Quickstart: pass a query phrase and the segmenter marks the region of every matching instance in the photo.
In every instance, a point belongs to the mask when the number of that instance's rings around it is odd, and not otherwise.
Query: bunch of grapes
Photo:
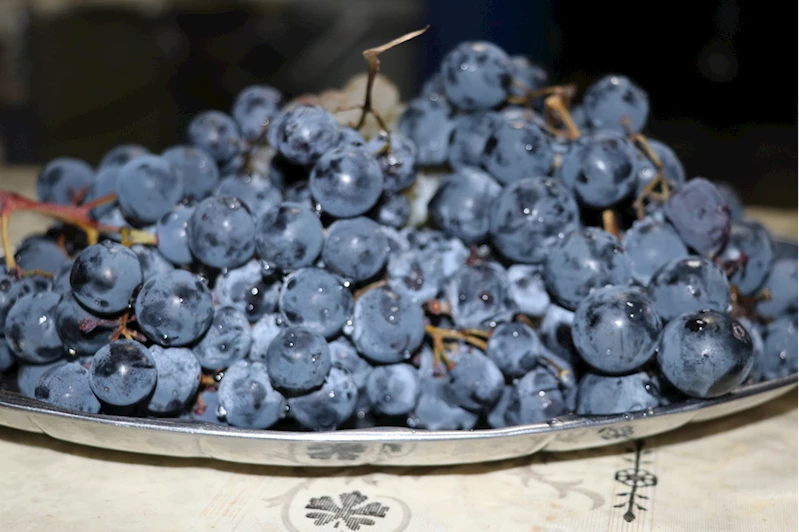
[[[743,384],[797,373],[797,264],[795,251],[778,246],[762,226],[744,218],[739,200],[728,188],[699,177],[690,180],[669,146],[643,135],[649,112],[648,94],[624,75],[608,75],[588,87],[577,105],[575,87],[550,85],[545,70],[486,42],[464,42],[453,50],[396,121],[383,116],[371,97],[379,49],[371,51],[366,103],[348,115],[359,123],[349,124],[314,96],[288,102],[271,86],[252,86],[239,93],[229,113],[211,109],[193,117],[183,144],[156,154],[137,144],[114,147],[95,167],[70,157],[52,160],[37,177],[38,202],[0,191],[0,210],[7,264],[0,277],[0,367],[6,387],[61,408],[114,415],[174,417],[254,429],[281,428],[312,430],[394,425],[433,430],[501,427],[540,422],[570,413],[600,415],[646,410],[685,399],[719,397]],[[49,214],[60,220],[47,234],[28,237],[12,254],[7,237],[8,216],[24,208]]]

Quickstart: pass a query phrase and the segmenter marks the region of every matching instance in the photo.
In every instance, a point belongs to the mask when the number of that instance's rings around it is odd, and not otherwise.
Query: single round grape
[[[468,244],[479,243],[485,240],[489,232],[491,211],[495,199],[500,195],[502,188],[487,174],[477,169],[464,167],[444,179],[428,205],[429,217],[436,226],[448,235],[459,238]]]
[[[216,110],[206,110],[195,115],[188,127],[188,136],[191,144],[202,150],[217,161],[226,161],[234,157],[240,152],[242,143],[238,127],[234,120],[227,114]]]
[[[373,277],[383,269],[388,257],[388,244],[387,239],[377,223],[364,216],[350,219],[338,220],[329,226],[322,253],[322,259],[325,263],[325,267],[353,281],[362,281]]]
[[[600,129],[613,129],[624,133],[628,129],[634,133],[640,132],[646,124],[649,112],[649,99],[648,94],[626,77],[619,75],[610,75],[602,78],[587,88],[583,98],[583,104],[586,115],[593,128]]]
[[[133,158],[143,155],[149,155],[150,151],[146,148],[137,144],[122,144],[111,149],[102,157],[98,166],[98,170],[115,167],[121,167]]]
[[[540,356],[547,351],[534,330],[529,326],[520,322],[511,322],[498,325],[488,340],[486,354],[496,365],[505,376],[511,379],[521,377],[534,368],[538,362]]]
[[[725,312],[730,308],[731,296],[728,282],[724,273],[715,263],[708,259],[696,255],[672,260],[663,265],[653,276],[648,287],[648,294],[654,303],[656,311],[666,322],[685,312],[697,311],[707,309]]]
[[[650,360],[655,353],[662,326],[660,318],[655,311],[653,303],[637,289],[625,287],[611,286],[596,289],[587,295],[579,304],[575,313],[572,331],[574,344],[583,359],[592,367],[604,373],[619,375],[632,372]]]
[[[631,272],[633,279],[645,287],[650,282],[652,275],[668,261],[685,257],[689,254],[687,248],[678,235],[668,223],[650,216],[640,220],[635,221],[630,229],[623,234],[622,245],[630,260]]]
[[[695,178],[688,181],[682,186],[671,193],[664,207],[665,214],[686,245],[694,249],[700,254],[709,254],[722,248],[727,241],[731,226],[731,217],[729,208],[721,195],[712,183],[702,178]]]
[[[39,379],[34,390],[35,398],[61,408],[94,414],[99,413],[101,405],[91,388],[89,371],[81,365],[73,362],[55,365],[49,368]]]
[[[661,162],[664,176],[667,181],[672,188],[677,188],[683,184],[686,180],[686,176],[684,168],[681,162],[672,149],[664,143],[649,138],[647,142],[650,148]],[[639,152],[636,195],[642,194],[647,185],[657,176],[658,170],[652,161],[643,153]]]
[[[170,415],[178,413],[195,397],[202,377],[202,369],[194,353],[189,348],[164,348],[154,344],[149,350],[154,361],[157,378],[155,387],[147,405],[148,411],[153,414],[162,415]]]
[[[216,307],[213,320],[209,329],[193,349],[194,354],[202,367],[209,370],[217,370],[226,368],[246,357],[250,351],[253,341],[253,330],[246,316],[235,308],[229,307]]]
[[[776,260],[763,287],[770,292],[770,299],[759,301],[756,306],[757,312],[762,315],[775,318],[784,314],[797,312],[798,289],[797,274],[797,261],[795,257]]]
[[[35,399],[35,388],[41,376],[53,367],[69,363],[61,358],[57,360],[43,364],[31,364],[20,362],[17,369],[16,382],[19,392],[24,396],[30,398]]]
[[[543,316],[550,304],[550,299],[543,276],[543,268],[539,265],[531,265],[520,264],[511,266],[507,269],[508,287],[508,294],[515,303],[521,313],[531,316]]]
[[[286,159],[293,163],[303,165],[312,165],[325,153],[338,145],[340,137],[339,128],[334,117],[325,109],[316,105],[298,105],[285,113],[278,123],[278,131],[276,132],[277,148]]]
[[[656,377],[643,371],[621,376],[606,376],[589,373],[580,378],[577,407],[577,413],[583,415],[608,415],[642,411],[658,407],[662,404],[660,385]]]
[[[71,293],[66,293],[55,307],[53,313],[56,329],[63,346],[68,353],[79,356],[90,356],[95,354],[100,348],[109,343],[114,332],[114,326],[100,320],[82,307]]]
[[[330,372],[332,364],[329,348],[325,339],[322,335],[306,327],[288,326],[279,333],[269,346],[266,353],[266,361],[272,385],[277,389],[282,390],[291,395],[298,395],[307,393],[321,386]]]
[[[352,377],[346,369],[333,367],[321,388],[299,397],[289,399],[288,403],[291,414],[302,426],[315,431],[329,431],[334,430],[355,413],[358,397],[358,391]]]
[[[145,282],[138,294],[135,304],[135,311],[137,322],[146,336],[153,341],[165,347],[188,345],[201,337],[209,327],[213,319],[212,295],[200,278],[184,270],[174,270],[165,274],[155,276]]]
[[[27,294],[45,292],[51,290],[52,286],[52,281],[45,277],[38,275],[25,276],[20,278],[14,273],[6,272],[0,267],[0,334],[6,334],[5,324],[8,313],[16,301],[21,297]]]
[[[230,269],[219,275],[216,279],[214,287],[214,295],[219,305],[232,307],[244,314],[251,323],[258,321],[263,315],[276,311],[281,283],[274,281],[268,281],[264,277],[260,261],[252,260],[238,268]]]
[[[27,237],[21,244],[20,242],[14,255],[18,267],[25,271],[43,272],[47,274],[55,275],[69,262],[69,258],[63,249],[55,242],[45,237],[37,236]]]
[[[188,221],[187,230],[187,240],[193,256],[204,264],[216,268],[233,268],[241,265],[252,257],[255,247],[255,222],[247,207],[236,197],[208,197],[198,204]]]
[[[420,165],[438,165],[447,162],[450,137],[454,127],[454,123],[451,119],[452,110],[444,98],[433,100],[422,97],[410,101],[399,119],[397,127],[398,132],[415,144],[417,149],[416,156],[416,162]]]
[[[172,164],[163,157],[152,155],[143,155],[133,159],[120,168],[118,178],[116,192],[119,205],[126,219],[133,223],[142,225],[155,223],[172,209],[182,198],[184,189],[182,181],[174,170]]]
[[[61,296],[53,292],[32,293],[20,296],[13,305],[7,315],[5,321],[6,338],[11,348],[18,358],[25,362],[36,364],[41,364],[53,361],[60,358],[66,353],[59,336],[54,315]]]
[[[245,205],[254,216],[259,217],[280,204],[283,199],[281,192],[268,178],[257,175],[235,175],[224,177],[215,190],[214,195],[226,197],[236,197]]]
[[[255,243],[257,252],[260,257],[269,267],[284,270],[291,270],[312,265],[321,252],[324,240],[322,224],[318,217],[309,209],[297,203],[285,202],[266,212],[259,220],[256,227]]]
[[[369,376],[366,386],[366,391],[375,411],[382,414],[393,416],[407,414],[413,410],[420,392],[420,385],[418,373],[412,366],[404,363],[397,363],[388,365],[376,367]]]
[[[629,259],[617,238],[610,234],[596,227],[588,227],[569,233],[552,248],[544,264],[544,275],[551,296],[561,305],[570,309],[575,309],[582,299],[587,296],[592,289],[610,285],[627,285],[631,280]]]
[[[309,187],[314,198],[325,212],[335,217],[352,217],[365,213],[375,205],[383,190],[383,172],[377,160],[363,148],[343,145],[325,152],[315,164],[310,174]]]
[[[544,68],[531,62],[527,57],[521,56],[513,56],[510,58],[511,66],[511,81],[510,94],[514,96],[523,97],[529,92],[541,89],[545,87],[549,84],[549,74]]]
[[[352,295],[342,279],[322,269],[316,268],[304,268],[291,273],[285,279],[279,296],[279,309],[285,321],[290,325],[302,326],[329,338],[336,336],[352,314],[353,302]]]
[[[533,123],[519,119],[501,121],[486,141],[481,158],[482,166],[495,178],[501,183],[506,185],[524,178],[548,174],[552,167],[553,161],[553,153],[550,142],[542,129]]]
[[[97,397],[104,402],[116,406],[127,406],[136,404],[142,401],[152,393],[156,385],[157,373],[154,357],[144,345],[135,341],[122,339],[112,342],[106,345],[97,352],[91,360],[89,381],[92,389]]]
[[[504,376],[493,360],[475,347],[461,342],[458,347],[457,354],[453,354],[454,367],[449,370],[449,385],[458,405],[470,411],[481,412],[489,410],[498,400],[505,382]]]
[[[85,248],[75,259],[70,276],[70,282],[75,298],[90,311],[103,314],[112,314],[127,309],[134,291],[143,281],[141,265],[136,254],[125,246],[108,240]]]
[[[384,190],[388,193],[396,193],[408,188],[413,185],[416,175],[417,146],[410,139],[399,133],[394,133],[389,136],[383,135],[371,139],[365,146],[366,150],[375,156],[382,170]]]
[[[423,378],[420,384],[420,393],[415,407],[407,422],[410,427],[431,430],[473,430],[480,416],[459,406],[446,378]]]
[[[504,257],[515,262],[526,263],[540,263],[544,261],[549,247],[562,235],[579,226],[579,210],[572,194],[559,180],[539,177],[519,180],[507,186],[494,203],[490,221],[490,230],[494,245]]]
[[[155,275],[168,272],[174,269],[173,264],[156,248],[151,246],[139,244],[135,244],[130,248],[137,256],[139,260],[142,272],[143,280],[147,280]],[[71,266],[69,271],[71,272]]]
[[[481,165],[484,149],[489,138],[503,122],[503,116],[497,112],[489,111],[459,115],[455,120],[448,152],[448,162],[455,170],[465,167],[477,167]]]
[[[513,301],[508,294],[508,281],[505,272],[498,263],[487,262],[478,264],[463,266],[446,284],[444,291],[447,300],[451,308],[451,316],[457,327],[465,329],[489,329],[502,322],[509,321],[517,310]]]
[[[678,316],[670,321],[663,330],[657,357],[663,374],[680,391],[692,397],[705,398],[718,397],[731,391],[744,381],[752,369],[754,361],[752,340],[744,327],[729,315],[712,310],[704,310],[697,312],[687,312]]]
[[[444,86],[448,100],[462,111],[489,109],[503,102],[507,97],[510,89],[513,69],[510,59],[502,49],[492,43],[477,41],[473,42],[462,42],[444,57],[441,64],[441,71],[444,77]]]
[[[163,216],[156,225],[157,247],[161,254],[173,264],[180,265],[190,265],[194,259],[189,245],[189,241],[187,236],[189,220],[195,211],[195,207],[181,204],[177,206],[170,212]]]
[[[245,360],[236,363],[227,369],[219,385],[219,413],[223,414],[228,424],[237,427],[251,429],[267,429],[285,416],[287,404],[285,398],[272,387],[266,365],[261,362],[252,362]]]
[[[749,221],[732,224],[728,242],[718,258],[723,262],[736,264],[733,268],[733,272],[729,277],[730,282],[744,295],[754,295],[766,280],[772,268],[774,261],[774,254],[770,234],[760,223]]]
[[[174,172],[183,184],[183,194],[185,198],[198,201],[209,195],[213,191],[219,180],[219,170],[213,158],[201,149],[190,145],[179,145],[166,149],[161,156],[172,164]]]
[[[38,175],[36,183],[36,194],[38,199],[43,202],[55,203],[63,205],[73,205],[78,203],[93,183],[95,175],[91,166],[84,161],[75,158],[61,157],[49,162]]]
[[[286,325],[282,317],[276,313],[262,315],[260,319],[253,324],[251,330],[252,340],[252,344],[249,352],[247,358],[252,361],[257,361],[266,362],[266,358],[268,347],[272,342],[282,331]]]
[[[252,85],[239,92],[232,106],[231,113],[241,132],[243,138],[251,142],[259,140],[264,134],[273,118],[279,110],[281,95],[277,89],[267,85]]]
[[[755,358],[754,367],[754,373],[762,380],[770,380],[796,374],[799,369],[799,360],[797,332],[797,319],[795,315],[784,316],[769,323],[765,329],[765,341],[762,356]]]
[[[351,339],[360,353],[372,362],[386,364],[400,362],[408,358],[421,344],[425,334],[424,323],[424,314],[420,306],[407,297],[384,286],[367,290],[355,303],[353,315],[353,328]]]
[[[406,197],[402,194],[398,194],[386,195],[384,194],[372,211],[370,215],[375,221],[382,225],[397,229],[403,228],[408,224],[410,217],[410,205]]]

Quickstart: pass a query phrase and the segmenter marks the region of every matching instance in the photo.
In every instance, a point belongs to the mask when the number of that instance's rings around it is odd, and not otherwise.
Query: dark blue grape
[[[48,369],[39,379],[35,388],[35,397],[40,400],[65,409],[95,414],[99,413],[101,405],[90,387],[89,371],[81,365],[73,362],[73,363],[58,364]]]
[[[157,222],[156,233],[158,240],[157,246],[160,253],[172,263],[178,265],[189,265],[194,261],[187,236],[189,219],[195,211],[195,207],[181,204],[165,215]]]
[[[723,263],[734,264],[732,273],[729,277],[730,282],[744,295],[752,295],[762,286],[769,274],[774,262],[774,253],[770,235],[762,225],[756,222],[746,221],[732,225],[728,241],[724,249],[718,257]]]
[[[321,252],[324,240],[322,224],[318,217],[308,208],[297,203],[285,202],[266,212],[257,223],[255,240],[256,250],[258,254],[268,267],[283,270],[291,270],[312,265]]]
[[[353,217],[364,213],[373,207],[381,196],[383,189],[383,173],[379,163],[365,148],[343,145],[325,152],[318,160],[311,171],[309,181],[310,191],[323,210],[334,217]]]
[[[276,89],[267,85],[253,85],[242,90],[237,96],[232,107],[231,114],[238,125],[244,139],[253,142],[261,138],[269,126],[272,119],[278,112],[282,94]]]
[[[488,42],[477,41],[461,43],[443,58],[441,66],[446,94],[450,102],[461,110],[469,111],[493,108],[503,102],[507,97],[510,89],[513,69],[511,60],[502,49]]]
[[[511,322],[498,325],[491,335],[487,345],[486,355],[491,359],[505,376],[511,379],[521,377],[534,368],[539,360],[539,356],[548,353],[535,331],[526,324],[518,322]]]
[[[502,121],[488,138],[485,144],[481,158],[482,166],[495,178],[505,185],[529,177],[547,175],[551,169],[553,162],[553,153],[550,142],[542,129],[537,125],[528,121],[515,119]]]
[[[374,410],[379,413],[391,416],[409,414],[415,407],[420,391],[419,375],[416,369],[406,363],[398,363],[376,367],[367,378],[366,390]]]
[[[211,194],[218,182],[220,176],[218,167],[212,157],[202,150],[196,147],[188,145],[179,145],[166,149],[161,156],[172,164],[174,173],[183,184],[183,194],[185,198],[198,201]]]
[[[130,249],[138,256],[144,281],[156,275],[169,272],[175,268],[172,264],[157,248],[140,244],[135,244]]]
[[[71,294],[70,278],[71,272],[74,263],[73,259],[64,265],[54,276],[52,280],[52,291],[64,296]],[[2,282],[2,274],[0,274],[0,282]],[[2,295],[0,292],[0,301],[2,301]],[[0,324],[0,331],[4,327]],[[0,322],[4,319],[0,316]]]
[[[489,232],[491,211],[494,202],[503,189],[487,174],[477,169],[465,167],[444,179],[428,205],[429,217],[436,226],[448,235],[461,239],[468,244],[479,243],[486,239]]]
[[[318,206],[314,200],[307,180],[302,182],[296,183],[286,188],[284,192],[284,202],[290,202],[299,204],[311,210],[316,210]]]
[[[648,293],[655,305],[655,309],[664,320],[668,321],[683,313],[708,309],[725,312],[730,308],[731,296],[727,279],[720,267],[708,259],[694,256],[670,260],[654,274],[648,287]]]
[[[447,162],[450,137],[454,127],[454,123],[451,119],[451,108],[444,98],[433,100],[423,97],[410,101],[399,119],[397,127],[399,132],[417,146],[416,161],[419,165],[438,165]]]
[[[333,367],[321,388],[299,397],[289,399],[288,403],[291,414],[300,424],[309,429],[317,431],[332,431],[355,414],[358,398],[358,390],[352,377],[345,368]]]
[[[461,241],[453,238],[436,242],[421,248],[417,246],[411,249],[392,251],[389,255],[387,270],[391,288],[417,302],[422,303],[437,296],[447,279],[465,263],[469,255],[469,251]]]
[[[765,341],[762,356],[755,359],[754,371],[759,380],[769,380],[796,374],[799,369],[799,360],[797,332],[797,320],[795,314],[790,316],[784,316],[768,324],[765,329]]]
[[[221,306],[231,306],[245,315],[250,322],[255,322],[265,314],[273,311],[277,308],[280,286],[280,282],[268,281],[264,278],[261,264],[255,259],[238,268],[225,271],[216,278],[214,289],[215,298]]]
[[[114,326],[105,322],[99,321],[97,317],[85,310],[75,299],[71,293],[66,293],[54,309],[53,314],[58,335],[66,351],[73,356],[90,356],[95,354],[100,348],[109,343],[114,332]]]
[[[36,193],[39,201],[68,205],[73,205],[78,203],[94,181],[94,172],[91,166],[79,159],[63,157],[52,160],[46,165],[38,175],[36,183]]]
[[[187,345],[201,337],[209,327],[213,319],[213,310],[211,293],[200,278],[184,270],[174,270],[168,273],[152,277],[143,284],[135,303],[135,311],[138,323],[145,335],[153,341],[166,347]]]
[[[13,273],[6,272],[0,268],[0,334],[5,334],[5,324],[8,313],[18,298],[27,294],[45,292],[52,288],[52,281],[45,277],[37,275],[27,276],[20,278]]]
[[[359,147],[363,147],[367,146],[367,142],[361,134],[361,133],[351,127],[340,127],[340,144],[344,144]]]
[[[254,216],[259,217],[280,204],[283,198],[279,189],[271,183],[268,178],[258,175],[226,176],[218,185],[214,194],[218,196],[235,197],[245,204]]]
[[[776,318],[784,314],[797,312],[798,287],[797,276],[797,261],[795,257],[776,260],[763,287],[770,292],[770,299],[759,301],[756,307],[758,313],[765,316]]]
[[[446,96],[444,82],[444,77],[442,73],[436,72],[427,79],[422,86],[420,93],[421,96],[433,101],[440,101],[438,100],[446,101]]]
[[[516,262],[527,263],[542,263],[547,254],[547,250],[559,236],[579,226],[579,210],[571,192],[559,181],[546,178],[525,178],[507,186],[495,202],[491,217],[490,229],[493,243],[503,256]]]
[[[152,155],[145,155],[133,159],[120,168],[117,183],[116,193],[120,208],[126,219],[136,224],[151,224],[156,222],[173,208],[183,196],[183,183],[174,170],[171,163],[163,157]]]
[[[236,197],[208,197],[198,204],[188,221],[186,237],[193,256],[206,265],[215,268],[233,268],[243,264],[252,257],[255,247],[255,222],[247,207]]]
[[[652,275],[668,261],[688,256],[688,250],[674,229],[667,223],[650,216],[634,222],[631,228],[622,236],[622,244],[630,261],[631,273],[634,280],[645,286],[650,282]]]
[[[5,320],[5,329],[6,337],[13,352],[23,361],[35,364],[42,364],[61,358],[66,352],[58,335],[55,317],[55,309],[61,298],[59,294],[52,292],[40,292],[38,293],[28,293],[19,297],[10,309]]]
[[[417,146],[408,138],[399,133],[394,133],[389,136],[381,135],[370,140],[365,146],[367,151],[374,155],[382,170],[384,190],[388,193],[396,193],[412,186],[416,177]]]
[[[276,124],[279,128],[276,132],[277,148],[286,159],[295,164],[306,165],[314,164],[323,154],[338,145],[340,138],[339,127],[334,117],[325,109],[316,105],[298,105],[285,113]]]
[[[287,276],[282,287],[279,299],[279,308],[282,316],[289,325],[303,326],[328,338],[336,336],[352,314],[353,302],[351,293],[340,278],[322,269],[316,268],[303,268]]]
[[[25,271],[42,272],[53,275],[57,273],[69,262],[69,258],[62,247],[55,242],[45,237],[39,236],[32,236],[25,239],[17,248],[15,255],[15,260],[18,267]]]
[[[729,208],[721,195],[712,183],[702,178],[695,178],[686,182],[683,186],[672,192],[665,204],[664,209],[665,214],[686,245],[694,249],[701,254],[707,254],[720,250],[726,242],[731,228],[731,218]]]
[[[266,353],[266,362],[272,384],[275,388],[293,395],[303,394],[320,387],[330,372],[332,364],[329,348],[325,339],[321,334],[304,327],[290,326],[283,329],[270,344]]]
[[[143,277],[140,263],[136,254],[125,246],[108,240],[85,248],[76,258],[70,276],[70,283],[75,297],[80,303],[93,312],[105,314],[113,314],[128,308],[134,290],[142,283]]]
[[[424,314],[420,306],[407,297],[384,286],[367,290],[354,304],[352,340],[359,352],[370,360],[376,363],[395,363],[410,358],[411,354],[420,346],[424,337]]]
[[[631,280],[629,259],[619,241],[613,235],[595,227],[588,227],[569,233],[552,248],[544,264],[544,275],[551,296],[561,305],[570,309],[575,309],[582,299],[587,296],[592,289],[610,285],[627,285]]]
[[[353,281],[362,281],[373,277],[383,269],[388,257],[388,244],[387,239],[377,223],[365,217],[359,217],[350,219],[338,220],[329,226],[322,253],[322,259],[325,263],[325,267]]]
[[[12,351],[6,338],[1,336],[0,337],[0,373],[6,372],[8,370],[16,364],[16,359]]]
[[[732,221],[737,222],[743,221],[744,217],[744,208],[741,200],[736,191],[727,183],[719,181],[712,182],[729,208]]]
[[[583,98],[583,104],[586,115],[593,128],[600,129],[611,129],[626,132],[627,127],[634,133],[640,132],[646,124],[649,112],[649,99],[648,94],[626,77],[619,75],[607,75],[588,87]]]
[[[449,386],[458,406],[474,412],[481,412],[489,410],[498,400],[505,382],[504,376],[494,361],[477,348],[461,342],[456,353],[448,353],[453,361],[455,366],[449,371]]]
[[[228,367],[246,357],[250,351],[253,341],[252,337],[253,331],[247,319],[244,314],[232,307],[216,307],[213,320],[207,332],[193,349],[194,354],[202,367],[209,370],[217,370]]]
[[[606,376],[588,373],[580,379],[577,406],[577,413],[583,415],[608,415],[642,411],[658,407],[663,403],[660,390],[661,386],[656,377],[644,372],[640,372],[622,376]]]
[[[384,195],[372,210],[370,216],[377,222],[382,225],[396,229],[400,229],[404,227],[408,224],[410,217],[410,205],[406,197],[402,194]]]
[[[35,388],[41,376],[53,367],[69,363],[62,359],[60,359],[44,364],[34,364],[20,363],[17,372],[17,387],[22,395],[29,398],[35,399]]]
[[[744,327],[729,315],[711,310],[704,310],[699,312],[687,312],[671,320],[664,328],[657,356],[659,364],[665,377],[678,389],[689,396],[703,398],[718,397],[731,391],[744,381],[752,369],[754,361],[752,340]]]
[[[116,167],[121,167],[134,158],[143,155],[149,155],[150,151],[146,148],[137,144],[122,144],[113,148],[104,154],[98,165],[99,170]]]
[[[431,430],[473,430],[480,416],[459,406],[450,386],[446,379],[440,378],[427,378],[421,380],[419,396],[415,407],[407,422],[410,427]]]
[[[339,366],[345,368],[350,374],[359,390],[364,389],[369,375],[373,369],[372,365],[358,354],[353,344],[345,337],[341,336],[328,344],[331,355],[331,359],[334,367]]]
[[[503,116],[496,112],[491,111],[459,115],[455,120],[448,155],[448,162],[453,168],[458,169],[465,167],[477,167],[481,165],[483,151],[490,136],[503,122]]]
[[[507,270],[508,288],[508,294],[515,303],[521,313],[531,316],[543,316],[550,304],[550,299],[543,276],[543,268],[539,265],[520,265],[511,265]]]
[[[140,343],[130,340],[116,340],[98,350],[91,361],[89,382],[96,396],[103,402],[116,406],[127,406],[136,404],[142,401],[152,393],[156,385],[157,373],[154,357],[148,349]]]
[[[234,157],[240,152],[242,143],[237,124],[230,116],[222,112],[213,110],[199,112],[191,121],[188,127],[188,136],[191,143],[209,155],[217,161],[226,161]]]
[[[503,389],[499,398],[493,409],[488,415],[488,420],[492,427],[498,428],[544,422],[568,413],[568,408],[557,377],[548,369],[542,366],[538,366],[512,385]]]
[[[285,416],[287,405],[284,397],[272,387],[266,365],[261,362],[252,362],[244,360],[236,363],[227,369],[220,383],[218,395],[219,403],[219,411],[230,425],[249,429],[265,429],[270,427]]]
[[[264,314],[258,321],[254,323],[251,329],[252,343],[248,357],[251,361],[260,361],[265,362],[268,348],[271,343],[282,331],[286,324],[278,313],[272,314]]]
[[[515,304],[508,294],[508,282],[506,273],[498,263],[486,262],[477,264],[463,266],[448,282],[445,288],[445,294],[451,308],[451,315],[457,327],[467,329],[486,329],[494,327],[498,323],[509,321],[517,311]]]
[[[676,188],[682,185],[686,179],[685,171],[681,162],[672,149],[660,141],[648,139],[647,143],[652,150],[661,162],[664,176],[671,187]],[[639,151],[638,164],[638,173],[636,194],[640,195],[651,181],[656,177],[658,172],[653,162],[643,153]]]
[[[538,65],[531,63],[529,59],[523,56],[514,56],[510,58],[511,74],[511,81],[510,94],[514,96],[524,97],[528,92],[541,89],[547,86],[549,81],[549,75],[545,69]]]
[[[650,360],[655,353],[662,326],[660,318],[655,311],[653,303],[638,290],[634,288],[612,286],[595,289],[582,300],[576,309],[572,331],[574,344],[583,359],[592,367],[602,372],[610,374],[622,374],[634,371]]]
[[[164,348],[154,344],[150,349],[150,353],[155,363],[157,378],[156,384],[147,406],[148,412],[159,415],[170,415],[178,413],[194,398],[198,389],[202,375],[200,364],[192,350],[185,348]]]

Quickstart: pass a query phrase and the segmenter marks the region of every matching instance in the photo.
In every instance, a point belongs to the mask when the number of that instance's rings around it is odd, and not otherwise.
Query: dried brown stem
[[[602,217],[603,227],[605,231],[613,235],[617,238],[620,238],[620,230],[618,221],[618,217],[615,211],[611,209],[607,209],[602,212]]]

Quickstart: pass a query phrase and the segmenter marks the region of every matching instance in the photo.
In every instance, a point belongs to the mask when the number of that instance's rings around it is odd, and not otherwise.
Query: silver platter
[[[351,466],[364,464],[414,466],[461,464],[493,461],[529,455],[540,451],[561,452],[588,449],[664,433],[694,422],[701,422],[749,409],[786,393],[797,386],[797,374],[743,387],[722,397],[710,400],[691,400],[645,412],[608,416],[565,416],[549,422],[502,429],[467,431],[428,431],[389,427],[338,431],[325,433],[247,430],[205,423],[160,419],[134,418],[81,414],[64,410],[5,391],[0,391],[0,425],[47,435],[63,441],[113,450],[178,457],[203,457],[232,462],[284,466]]]

